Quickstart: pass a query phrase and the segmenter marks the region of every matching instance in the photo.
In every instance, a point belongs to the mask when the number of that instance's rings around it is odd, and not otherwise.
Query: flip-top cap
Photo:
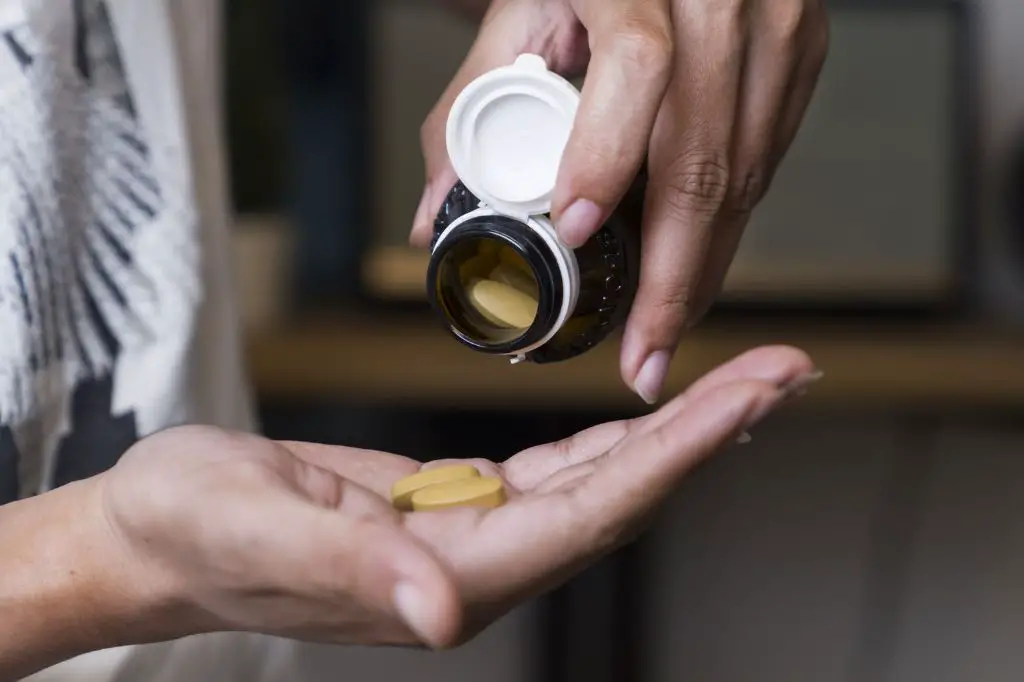
[[[547,213],[551,210],[551,199],[561,158],[572,129],[581,94],[570,82],[548,70],[543,57],[524,53],[511,65],[493,70],[477,78],[462,91],[452,106],[447,123],[447,149],[455,171],[465,186],[484,203],[499,212],[519,218]]]

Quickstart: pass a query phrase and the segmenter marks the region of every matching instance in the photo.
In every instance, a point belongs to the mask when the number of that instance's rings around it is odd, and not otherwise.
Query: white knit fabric
[[[220,4],[211,0],[0,0],[0,461],[17,462],[13,469],[0,471],[0,491],[16,486],[22,497],[108,464],[137,438],[175,424],[198,422],[245,430],[253,425],[240,356],[238,319],[231,289],[229,215],[220,130]],[[284,679],[270,662],[291,655],[291,643],[248,635],[228,634],[190,638],[174,643],[112,650],[83,656],[32,677],[39,682]]]

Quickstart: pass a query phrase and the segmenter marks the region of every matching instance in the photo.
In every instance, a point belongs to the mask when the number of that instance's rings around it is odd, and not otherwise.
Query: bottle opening
[[[508,241],[496,236],[475,236],[459,239],[439,260],[436,272],[436,283],[439,301],[450,323],[456,327],[456,331],[473,343],[488,346],[510,344],[525,336],[537,321],[541,295],[537,272],[524,255]]]

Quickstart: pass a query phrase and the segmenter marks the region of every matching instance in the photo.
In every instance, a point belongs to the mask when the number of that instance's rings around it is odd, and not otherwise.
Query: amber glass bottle
[[[549,71],[539,57],[524,54],[514,64],[483,75],[462,91],[452,108],[447,133],[449,154],[460,181],[451,189],[436,219],[427,278],[427,296],[451,334],[463,344],[482,352],[541,363],[570,359],[597,345],[623,323],[632,303],[638,281],[640,209],[644,184],[642,175],[606,224],[585,244],[573,251],[559,241],[550,219],[550,196],[580,95],[573,85]]]

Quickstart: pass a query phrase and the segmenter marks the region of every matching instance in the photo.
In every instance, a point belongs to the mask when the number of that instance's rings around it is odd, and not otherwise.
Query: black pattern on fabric
[[[72,45],[53,45],[53,36],[38,36],[29,23],[0,29],[0,335],[0,502],[9,491],[9,472],[18,470],[18,427],[59,403],[64,413],[56,452],[32,454],[57,459],[51,468],[56,484],[108,468],[137,437],[133,411],[113,414],[117,362],[124,350],[159,343],[160,327],[169,323],[165,297],[194,296],[196,248],[189,210],[167,196],[154,166],[149,140],[139,118],[106,0],[70,0],[73,11]],[[151,251],[139,261],[143,241]],[[142,232],[160,230],[159,241]]]

